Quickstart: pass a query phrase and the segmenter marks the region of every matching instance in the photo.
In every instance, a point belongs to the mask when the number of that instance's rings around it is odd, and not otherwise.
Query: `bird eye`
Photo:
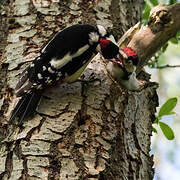
[[[105,37],[109,37],[110,35],[110,33],[108,31],[105,36]]]

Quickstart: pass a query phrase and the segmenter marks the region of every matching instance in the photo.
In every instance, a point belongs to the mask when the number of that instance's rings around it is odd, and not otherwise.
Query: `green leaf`
[[[173,113],[174,112],[170,112],[173,110],[177,103],[177,98],[175,97],[173,98],[171,98],[166,101],[162,106],[160,109],[159,114],[158,112],[158,117],[161,117],[165,115],[169,115]]]
[[[180,32],[177,32],[176,34],[176,38],[179,38],[180,36]]]
[[[150,1],[153,6],[157,6],[159,4],[158,1],[159,0],[150,0]]]
[[[158,124],[160,119],[162,118],[160,117],[156,117],[156,118],[153,123],[154,124]]]
[[[145,5],[145,9],[144,7],[142,18],[143,16],[143,20],[147,21],[148,20],[151,9],[149,5],[146,3]]]
[[[159,122],[160,127],[163,133],[168,140],[173,140],[174,138],[174,133],[172,129],[166,124],[162,122]]]
[[[152,126],[152,131],[155,133],[157,133],[157,130],[153,127]]]
[[[162,48],[162,52],[165,52],[169,44],[167,43],[165,43]]]
[[[170,112],[165,115],[173,115],[177,113],[174,112]]]
[[[174,37],[169,40],[169,41],[174,44],[178,44],[178,39],[175,37]]]
[[[177,2],[177,0],[169,0],[169,5],[171,5]]]

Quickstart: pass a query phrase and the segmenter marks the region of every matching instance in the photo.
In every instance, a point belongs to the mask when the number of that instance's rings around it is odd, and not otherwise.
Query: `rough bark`
[[[143,4],[141,0],[135,2],[118,0],[92,1],[82,1],[78,0],[74,1],[40,0],[11,0],[4,6],[5,11],[1,20],[3,24],[8,30],[3,39],[8,43],[4,45],[4,52],[2,57],[1,76],[3,80],[1,88],[2,97],[0,101],[1,116],[0,175],[0,179],[63,179],[102,179],[109,180],[110,178],[114,180],[125,179],[152,179],[153,175],[153,163],[152,158],[149,154],[150,146],[151,127],[158,99],[156,93],[156,87],[149,83],[147,87],[140,92],[131,92],[120,89],[109,77],[106,70],[106,62],[100,56],[96,56],[84,73],[84,79],[99,78],[101,82],[66,84],[47,89],[35,116],[24,124],[24,128],[20,129],[16,125],[8,124],[8,119],[11,108],[10,103],[15,99],[13,90],[18,80],[18,75],[38,53],[40,49],[47,40],[49,36],[69,25],[77,23],[100,23],[107,27],[119,37],[130,27],[140,21]],[[135,44],[133,47],[139,52]],[[140,57],[143,61],[142,57],[140,52]]]

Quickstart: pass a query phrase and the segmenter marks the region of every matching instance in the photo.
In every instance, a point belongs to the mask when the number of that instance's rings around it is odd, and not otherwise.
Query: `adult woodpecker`
[[[109,62],[107,66],[107,69],[111,76],[122,86],[129,90],[136,91],[140,90],[143,86],[143,83],[136,79],[136,67],[139,61],[137,54],[129,47],[124,47],[119,50],[119,58],[110,60],[113,62]]]
[[[117,58],[119,53],[119,49],[115,41],[113,36],[109,34],[103,26],[99,25],[95,26],[84,24],[83,25],[77,24],[64,29],[60,32],[42,49],[40,54],[22,73],[20,79],[15,88],[17,97],[21,97],[14,109],[10,118],[10,122],[11,121],[18,117],[18,122],[20,126],[25,118],[27,118],[34,113],[41,97],[42,91],[48,86],[53,84],[58,81],[61,83],[68,82],[66,83],[71,83],[77,80],[91,60],[98,52],[102,54],[103,57],[107,59]]]

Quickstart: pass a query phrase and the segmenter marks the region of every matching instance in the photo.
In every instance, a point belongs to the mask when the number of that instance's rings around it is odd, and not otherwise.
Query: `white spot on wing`
[[[95,43],[93,42],[98,42],[99,40],[99,35],[95,32],[91,32],[89,35],[90,40],[89,38],[90,45],[91,44]]]
[[[43,71],[45,71],[47,69],[46,66],[43,66]]]
[[[42,89],[42,85],[39,85],[35,88],[39,89]]]
[[[105,28],[101,25],[97,25],[98,30],[101,35],[104,36],[105,36],[107,32]]]
[[[59,73],[57,74],[59,77],[63,75],[62,74],[61,72],[57,72]]]
[[[39,73],[38,74],[38,79],[43,79],[42,75]]]
[[[30,66],[30,67],[34,67],[34,63],[33,62]]]
[[[54,73],[56,72],[52,70],[50,66],[48,69],[48,70],[50,73]]]
[[[49,78],[51,77],[48,77],[45,82],[48,84],[51,84],[52,82],[53,81]]]
[[[89,47],[89,45],[84,45],[86,46],[81,47],[77,52],[71,55],[70,56],[70,52],[67,53],[62,59],[58,59],[54,58],[50,61],[51,66],[57,69],[59,69],[64,66],[74,58],[79,56],[85,52]]]

